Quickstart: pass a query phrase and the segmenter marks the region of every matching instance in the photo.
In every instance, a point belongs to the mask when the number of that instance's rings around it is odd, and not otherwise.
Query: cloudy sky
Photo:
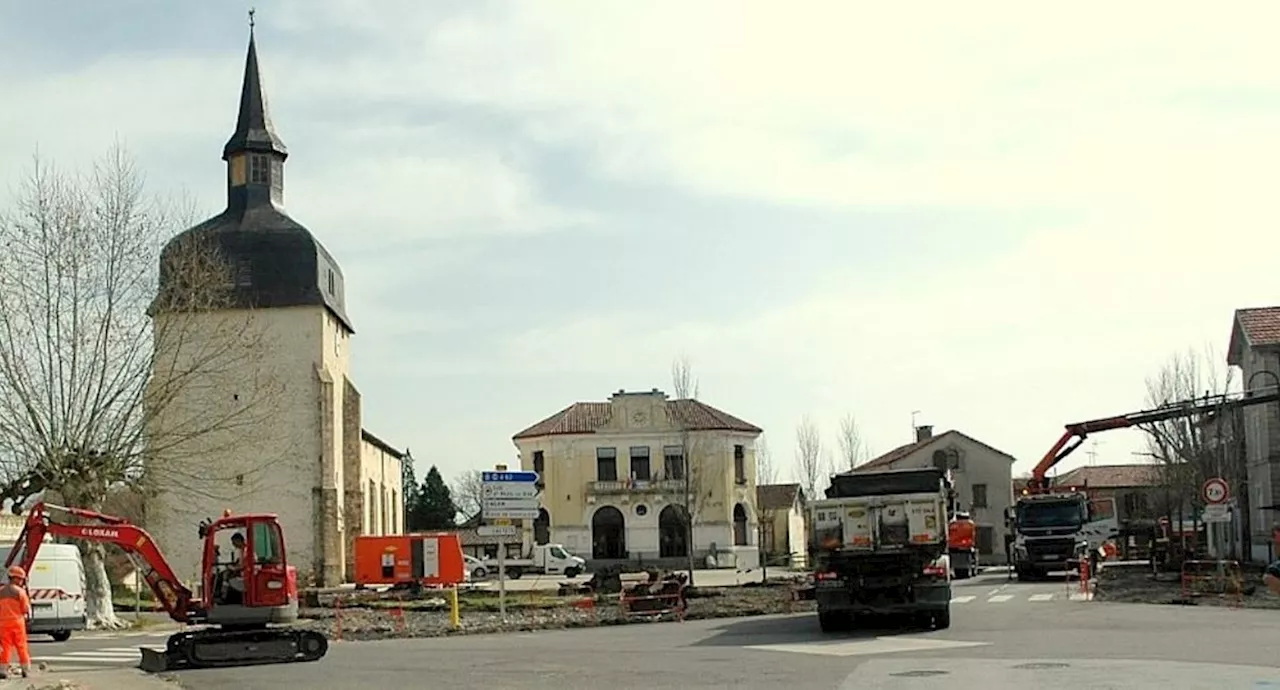
[[[1280,156],[1280,4],[1237,2],[1231,12],[1207,12],[1200,3],[1077,3],[1060,15],[1028,2],[911,3],[716,1],[258,0],[257,38],[274,120],[290,151],[285,204],[342,262],[357,333],[353,351],[369,429],[450,474],[514,459],[511,434],[576,400],[604,400],[612,390],[670,388],[671,361],[684,353],[698,372],[703,400],[766,428],[777,461],[791,465],[796,424],[809,413],[834,445],[839,417],[854,412],[873,452],[909,441],[912,421],[961,430],[1018,457],[1026,471],[1067,422],[1142,408],[1146,378],[1176,351],[1226,344],[1234,308],[1276,303],[1280,248],[1275,200]],[[143,165],[155,190],[186,188],[213,214],[224,204],[221,147],[232,130],[247,38],[246,4],[143,1],[36,3],[0,2],[0,178],[13,182],[36,149],[66,165],[85,163],[120,137]],[[1131,462],[1142,443],[1136,432],[1099,437],[1097,462]]]

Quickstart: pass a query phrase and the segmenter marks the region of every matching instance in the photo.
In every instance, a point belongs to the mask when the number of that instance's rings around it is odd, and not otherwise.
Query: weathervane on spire
[[[256,8],[252,8],[248,11],[249,25],[251,32],[255,25],[255,18]]]

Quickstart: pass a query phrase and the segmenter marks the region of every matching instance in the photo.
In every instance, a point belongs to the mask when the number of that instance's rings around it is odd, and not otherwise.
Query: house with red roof
[[[1243,541],[1248,544],[1252,561],[1266,561],[1275,557],[1271,534],[1273,527],[1280,524],[1280,513],[1276,512],[1280,499],[1280,403],[1270,403],[1247,407],[1240,411],[1245,443],[1244,471],[1247,476],[1247,490],[1239,492],[1237,496]],[[1240,378],[1246,389],[1280,386],[1280,306],[1237,309],[1233,316],[1227,359],[1229,366],[1240,368]]]
[[[916,440],[892,450],[855,468],[854,472],[890,469],[938,467],[952,470],[958,500],[962,509],[968,510],[977,525],[977,544],[981,559],[987,563],[1004,561],[1005,510],[1013,503],[1012,468],[1016,458],[955,429],[936,435],[932,434],[932,426],[919,426],[916,430]]]
[[[541,512],[532,529],[535,543],[558,543],[596,565],[627,561],[676,567],[687,563],[690,552],[701,565],[712,555],[720,567],[756,568],[759,563],[755,444],[763,429],[697,399],[671,399],[659,389],[640,392],[617,391],[606,401],[576,402],[515,434],[512,439],[520,453],[522,469],[539,472],[543,486]],[[688,535],[692,521],[692,544]]]

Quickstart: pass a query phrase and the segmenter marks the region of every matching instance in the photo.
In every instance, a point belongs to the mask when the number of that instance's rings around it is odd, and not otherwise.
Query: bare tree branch
[[[839,441],[842,464],[846,470],[852,470],[867,459],[867,449],[854,415],[850,412],[841,421],[840,426]]]
[[[118,143],[86,174],[65,174],[37,159],[9,207],[0,211],[0,468],[9,482],[0,495],[18,502],[37,492],[50,491],[76,506],[99,510],[113,488],[125,485],[227,499],[247,494],[257,473],[270,466],[271,457],[248,469],[216,461],[242,442],[242,433],[277,414],[272,402],[282,388],[270,372],[257,366],[271,346],[248,311],[232,309],[233,274],[214,244],[196,235],[175,243],[161,256],[165,240],[191,219],[191,204],[146,196],[143,176]],[[100,545],[86,545],[86,602],[92,627],[116,626]]]
[[[668,404],[669,421],[678,429],[683,464],[681,477],[665,477],[669,479],[684,479],[684,485],[681,498],[682,516],[686,524],[689,582],[693,584],[695,565],[695,534],[694,527],[700,520],[705,506],[714,493],[716,479],[723,477],[724,465],[715,453],[699,453],[699,438],[691,427],[694,421],[691,411],[699,394],[698,383],[692,372],[692,366],[687,357],[680,357],[672,364],[672,385],[676,398]]]
[[[481,471],[475,470],[466,470],[457,477],[452,488],[452,496],[455,505],[459,511],[463,520],[473,517],[481,511],[481,502],[482,490]]]
[[[823,451],[820,432],[809,416],[806,415],[798,426],[796,432],[796,453],[795,457],[797,477],[807,497],[816,497],[819,485],[822,481],[825,470]]]
[[[775,466],[766,436],[762,433],[758,438],[755,445],[756,468],[756,477],[757,485],[769,485],[777,483],[778,477],[777,467]]]
[[[699,399],[699,387],[697,379],[693,376],[691,363],[686,355],[674,360],[672,367],[672,382],[673,390],[677,399],[684,399],[695,400]]]

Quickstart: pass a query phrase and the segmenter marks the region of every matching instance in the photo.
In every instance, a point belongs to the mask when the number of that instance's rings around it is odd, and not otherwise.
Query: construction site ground
[[[1265,609],[1280,609],[1280,597],[1270,593],[1262,584],[1260,572],[1247,569],[1237,576],[1225,577],[1199,577],[1184,583],[1180,571],[1155,573],[1149,565],[1134,563],[1118,567],[1104,566],[1093,584],[1093,596],[1096,601],[1151,604],[1217,606]]]

